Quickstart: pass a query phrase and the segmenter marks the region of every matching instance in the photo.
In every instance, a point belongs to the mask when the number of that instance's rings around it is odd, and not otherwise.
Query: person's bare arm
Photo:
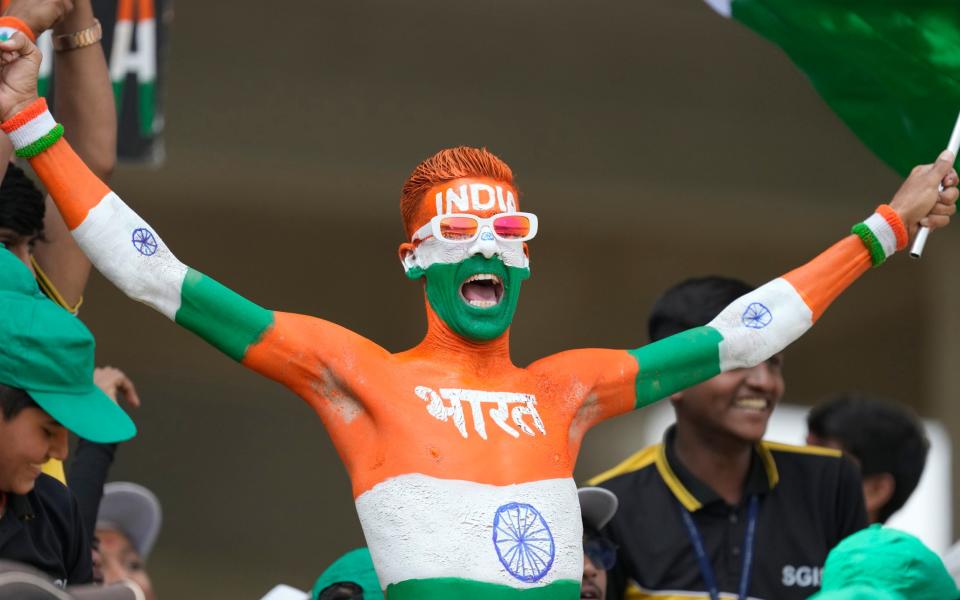
[[[54,64],[54,79],[56,87],[65,93],[55,93],[54,112],[59,122],[63,124],[71,145],[92,171],[106,183],[116,165],[117,119],[113,89],[103,48],[99,42],[82,48],[56,53]],[[90,0],[74,0],[74,8],[53,29],[53,36],[71,34],[93,26],[95,20]]]
[[[94,173],[106,182],[115,167],[116,157],[117,121],[113,93],[106,60],[100,42],[86,47],[57,53],[54,60],[54,73],[56,88],[54,112],[67,131],[72,146]],[[52,200],[48,195],[44,224],[44,237],[34,248],[34,258],[69,307],[76,306],[80,301],[90,273],[90,263],[71,236]],[[91,0],[14,0],[5,14],[19,17],[38,35],[52,27],[54,36],[78,32],[95,24]]]

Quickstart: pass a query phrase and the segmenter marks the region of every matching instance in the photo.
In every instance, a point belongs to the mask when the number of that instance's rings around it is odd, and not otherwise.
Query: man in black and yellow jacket
[[[646,448],[589,482],[613,491],[620,500],[620,509],[607,529],[619,547],[617,566],[610,574],[608,599],[730,599],[803,600],[819,589],[822,566],[831,547],[867,524],[859,474],[855,465],[833,450],[771,443],[762,440],[771,413],[784,391],[783,356],[778,354],[759,366],[727,372],[669,397],[678,417],[660,444]],[[752,290],[741,281],[715,277],[687,280],[666,292],[656,303],[648,323],[651,342],[709,321],[732,300]]]

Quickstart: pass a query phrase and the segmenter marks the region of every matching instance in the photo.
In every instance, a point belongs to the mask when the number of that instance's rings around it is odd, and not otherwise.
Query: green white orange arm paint
[[[76,239],[100,271],[131,297],[150,305],[240,362],[249,348],[263,338],[275,319],[274,313],[260,307],[177,260],[153,229],[92,174],[66,143],[57,143],[63,129],[52,120],[42,98],[5,125],[20,155],[27,156],[53,195]],[[804,266],[765,285],[728,307],[712,323],[628,352],[636,363],[634,407],[643,406],[723,371],[762,362],[802,335],[846,287],[871,266],[871,252],[857,236],[849,236]],[[906,241],[902,223],[889,212],[876,214],[863,224],[882,245],[884,253],[891,254]],[[269,375],[269,363],[276,363],[281,351],[272,340],[264,340],[275,356],[259,359],[252,366]],[[602,419],[625,410],[622,394],[614,392],[617,406],[601,407],[594,416]],[[430,246],[423,248],[426,264],[404,265],[415,270],[446,262],[449,257],[430,254]],[[587,350],[586,362],[611,361],[609,353],[595,354]],[[628,374],[619,360],[613,361],[622,376],[611,378],[616,382]],[[525,257],[518,251],[519,260],[526,266]]]
[[[213,280],[181,263],[148,224],[92,173],[65,141],[61,141],[64,129],[53,120],[43,99],[39,99],[4,125],[19,155],[27,157],[57,203],[68,227],[82,249],[101,272],[130,297],[147,304],[200,336],[236,360],[242,358],[248,346],[259,338],[273,320],[272,313],[243,298]]]
[[[871,267],[906,246],[908,233],[896,213],[887,206],[881,206],[876,213],[854,229],[861,234],[848,236],[806,264],[740,298],[726,308],[710,324],[683,332],[629,352],[639,364],[636,382],[636,406],[641,407],[725,371],[757,365],[781,351],[807,331],[844,290]]]

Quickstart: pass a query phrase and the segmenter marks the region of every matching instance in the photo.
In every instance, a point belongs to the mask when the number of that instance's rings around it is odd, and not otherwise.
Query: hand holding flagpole
[[[930,232],[929,228],[925,227],[920,227],[909,252],[910,256],[915,259],[919,259],[922,255],[924,247]],[[948,144],[947,149],[956,157],[960,148],[960,116],[959,114],[957,120]],[[943,191],[942,183],[939,191]]]

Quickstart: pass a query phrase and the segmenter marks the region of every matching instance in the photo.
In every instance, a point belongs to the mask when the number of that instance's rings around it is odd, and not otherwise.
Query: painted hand
[[[916,166],[899,189],[890,204],[899,215],[907,227],[912,238],[920,225],[935,229],[948,225],[952,215],[956,213],[956,203],[960,193],[957,188],[958,176],[953,167],[954,157],[945,150],[934,164]],[[942,184],[944,191],[938,191]]]
[[[73,0],[12,0],[4,15],[16,17],[25,22],[37,36],[53,26],[73,10]]]
[[[122,400],[131,407],[138,408],[142,405],[135,388],[134,384],[125,373],[118,369],[110,366],[96,368],[93,375],[94,383],[98,387],[109,397],[115,402],[119,403]]]
[[[36,46],[21,33],[17,32],[10,39],[0,42],[0,116],[5,122],[38,98],[37,86],[41,55]]]

